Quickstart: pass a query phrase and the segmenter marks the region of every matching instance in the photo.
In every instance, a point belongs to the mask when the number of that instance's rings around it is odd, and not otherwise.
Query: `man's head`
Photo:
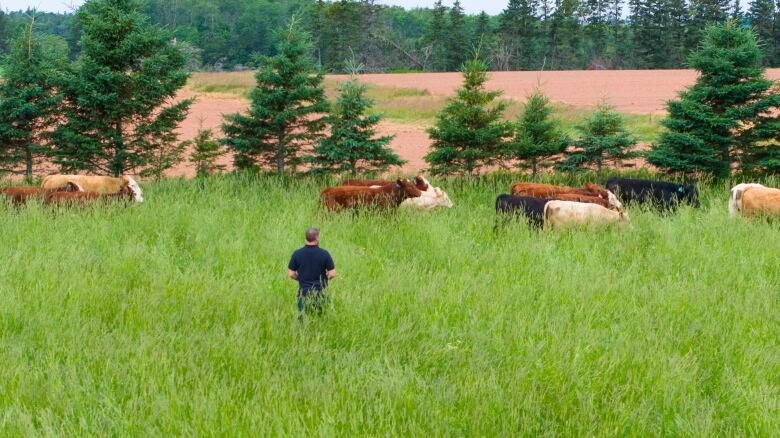
[[[307,244],[311,245],[315,245],[319,243],[319,237],[320,233],[318,228],[317,228],[311,227],[313,228],[308,228],[306,231],[306,238]]]

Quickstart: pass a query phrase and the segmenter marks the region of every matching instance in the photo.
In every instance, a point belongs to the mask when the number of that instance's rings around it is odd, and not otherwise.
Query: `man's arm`
[[[298,267],[298,262],[296,257],[296,253],[293,253],[293,254],[288,265],[288,277],[293,280],[298,280],[298,275],[297,271]]]
[[[288,277],[293,280],[298,280],[298,276],[297,271],[295,271],[291,269],[288,268]]]
[[[335,268],[327,271],[326,273],[328,280],[332,279],[336,277],[336,272]]]
[[[336,277],[336,272],[335,265],[332,258],[330,254],[328,252],[325,265],[326,274],[328,279],[332,279]]]

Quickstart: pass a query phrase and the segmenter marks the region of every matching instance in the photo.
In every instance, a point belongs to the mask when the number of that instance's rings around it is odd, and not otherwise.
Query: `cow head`
[[[608,194],[609,192],[597,184],[593,183],[587,183],[584,185],[584,189],[594,194],[594,196],[597,196],[605,200],[609,200]]]
[[[413,184],[409,180],[398,178],[396,182],[396,187],[401,190],[405,198],[420,197],[422,192]]]
[[[430,185],[427,180],[423,177],[421,176],[416,176],[414,180],[414,184],[421,192],[425,192],[429,190]]]
[[[618,199],[615,194],[610,191],[606,191],[607,195],[607,197],[608,205],[614,208],[619,211],[623,211],[623,205]]]
[[[731,189],[730,194],[728,206],[728,211],[730,216],[735,216],[742,208],[742,196],[747,188],[765,187],[761,184],[749,183],[742,183],[735,186]]]
[[[59,191],[66,192],[84,192],[84,189],[79,185],[73,182],[68,181],[65,186],[60,189]]]
[[[439,205],[448,208],[452,208],[454,204],[453,203],[446,193],[438,187],[434,189],[437,201],[437,205]]]
[[[137,182],[133,178],[129,176],[124,176],[123,178],[124,182],[123,189],[126,185],[131,192],[135,201],[136,202],[141,203],[144,201],[141,189]]]

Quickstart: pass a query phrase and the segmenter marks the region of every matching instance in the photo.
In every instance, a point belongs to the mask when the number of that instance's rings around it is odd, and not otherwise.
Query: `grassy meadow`
[[[0,436],[270,436],[358,436],[618,436],[771,436],[780,429],[780,284],[778,223],[727,217],[728,182],[702,188],[703,209],[684,208],[672,216],[632,208],[630,228],[536,232],[516,222],[494,232],[494,199],[513,181],[509,175],[434,181],[448,191],[456,207],[427,213],[328,213],[318,210],[317,194],[326,179],[232,176],[193,181],[171,180],[145,185],[145,204],[51,211],[37,204],[17,209],[0,204]],[[295,284],[285,277],[289,254],[303,243],[303,230],[312,224],[322,228],[322,246],[332,252],[340,276],[331,283],[332,307],[322,316],[296,321]]]
[[[390,121],[427,128],[435,123],[437,115],[446,105],[446,97],[435,96],[425,89],[369,85],[368,96],[375,101],[374,113],[380,113]],[[248,99],[250,90],[255,86],[254,71],[239,72],[194,73],[188,84],[188,89],[194,92],[232,96]],[[659,123],[662,117],[656,114],[623,114],[626,128],[642,143],[650,143],[656,140],[662,128]],[[560,121],[563,129],[572,136],[577,136],[576,127],[584,122],[593,111],[591,107],[581,107],[553,102],[554,116]],[[524,112],[524,103],[511,99],[504,99],[508,107],[503,117],[508,120],[516,120]],[[338,81],[327,78],[324,82],[328,98],[332,101],[336,99]]]

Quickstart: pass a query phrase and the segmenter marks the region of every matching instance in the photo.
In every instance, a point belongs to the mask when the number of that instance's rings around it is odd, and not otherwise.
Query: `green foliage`
[[[67,171],[84,171],[117,175],[132,171],[145,170],[154,161],[159,161],[162,151],[171,149],[176,141],[175,129],[186,116],[192,100],[186,99],[170,104],[189,76],[182,53],[171,43],[171,35],[156,26],[149,25],[134,0],[90,0],[79,9],[76,18],[83,32],[80,42],[81,54],[75,71],[65,76],[61,87],[64,122],[54,133],[54,162]]]
[[[234,114],[225,116],[225,122],[222,127],[225,137],[222,142],[237,153],[235,164],[237,168],[274,167],[277,172],[284,172],[286,167],[294,171],[303,159],[301,151],[316,144],[322,136],[324,124],[324,115],[328,110],[328,104],[325,99],[322,74],[316,71],[310,59],[309,35],[299,29],[296,20],[291,20],[285,39],[279,45],[277,55],[263,58],[261,67],[256,75],[256,86],[250,94],[251,105],[247,114]]]
[[[509,145],[508,156],[531,168],[533,177],[537,176],[539,169],[549,167],[554,163],[546,161],[563,152],[569,140],[561,130],[559,121],[550,117],[553,110],[549,100],[542,92],[540,88],[536,88],[526,102],[523,114],[518,123],[514,139]]]
[[[330,135],[321,140],[314,153],[307,161],[314,165],[316,171],[357,174],[368,172],[384,171],[390,166],[399,166],[406,163],[388,146],[393,136],[377,136],[376,127],[382,118],[379,114],[367,115],[373,105],[373,101],[365,96],[367,85],[359,84],[355,78],[339,85],[339,97],[330,117]]]
[[[732,167],[739,166],[746,172],[769,173],[780,170],[776,165],[778,152],[777,133],[780,96],[774,82],[765,78],[763,68],[760,63],[762,56],[752,31],[730,22],[726,25],[709,27],[702,47],[691,55],[689,63],[701,73],[695,85],[680,94],[680,99],[668,103],[669,117],[662,122],[667,129],[647,157],[652,164],[672,172],[705,174],[723,177],[730,175]]]
[[[568,152],[565,161],[557,168],[568,171],[582,171],[595,166],[595,170],[600,174],[605,165],[617,166],[621,161],[637,157],[638,153],[631,150],[636,143],[636,139],[625,129],[623,117],[609,103],[603,102],[598,107],[594,113],[586,120],[585,124],[578,127],[580,138],[573,143],[574,150]]]
[[[6,60],[0,90],[0,173],[18,172],[21,165],[26,179],[32,179],[33,167],[37,160],[49,151],[49,143],[46,135],[57,121],[57,111],[60,100],[56,92],[60,74],[68,69],[67,54],[63,42],[52,36],[42,36],[35,33],[34,23],[32,19],[27,27],[21,28],[18,36],[12,40],[10,53]]]
[[[197,177],[207,177],[219,172],[224,171],[226,166],[215,162],[226,153],[219,141],[213,137],[213,129],[205,129],[201,127],[193,139],[184,143],[188,147],[192,147],[193,149],[189,159],[195,166]]]
[[[447,71],[457,71],[463,64],[469,54],[469,39],[466,32],[463,9],[459,0],[455,0],[449,11],[449,21],[445,38],[447,53]]]
[[[497,91],[487,91],[484,86],[487,79],[487,65],[481,60],[475,59],[466,62],[462,70],[464,81],[463,87],[457,90],[457,96],[451,99],[439,115],[434,127],[427,130],[432,141],[431,147],[432,151],[425,156],[425,160],[431,165],[431,172],[435,174],[477,173],[482,167],[492,165],[500,158],[505,146],[506,140],[512,133],[512,125],[500,119],[507,104],[494,101],[502,94]]]
[[[541,43],[540,32],[540,23],[536,14],[539,6],[539,0],[510,0],[507,6],[500,16],[500,25],[498,31],[500,38],[501,49],[498,53],[502,54],[500,68],[504,70],[519,70],[527,69],[541,65],[538,56],[539,47]]]
[[[703,208],[661,217],[649,211],[629,209],[632,228],[536,232],[517,222],[493,235],[495,195],[504,192],[517,175],[432,181],[452,197],[456,208],[426,214],[402,211],[395,214],[323,214],[318,207],[317,190],[334,182],[329,179],[231,176],[213,178],[206,184],[177,180],[144,185],[144,204],[51,211],[35,205],[20,209],[0,208],[0,311],[1,436],[210,436],[222,431],[231,436],[649,436],[773,436],[780,427],[774,402],[780,323],[777,258],[780,232],[762,220],[729,219],[725,203],[731,183],[700,186]],[[303,245],[303,230],[313,225],[321,228],[322,245],[333,254],[339,275],[331,284],[332,307],[322,316],[296,322],[295,283],[286,278],[285,266],[292,250]],[[578,187],[586,179],[544,180]],[[778,180],[761,182],[777,188]]]

